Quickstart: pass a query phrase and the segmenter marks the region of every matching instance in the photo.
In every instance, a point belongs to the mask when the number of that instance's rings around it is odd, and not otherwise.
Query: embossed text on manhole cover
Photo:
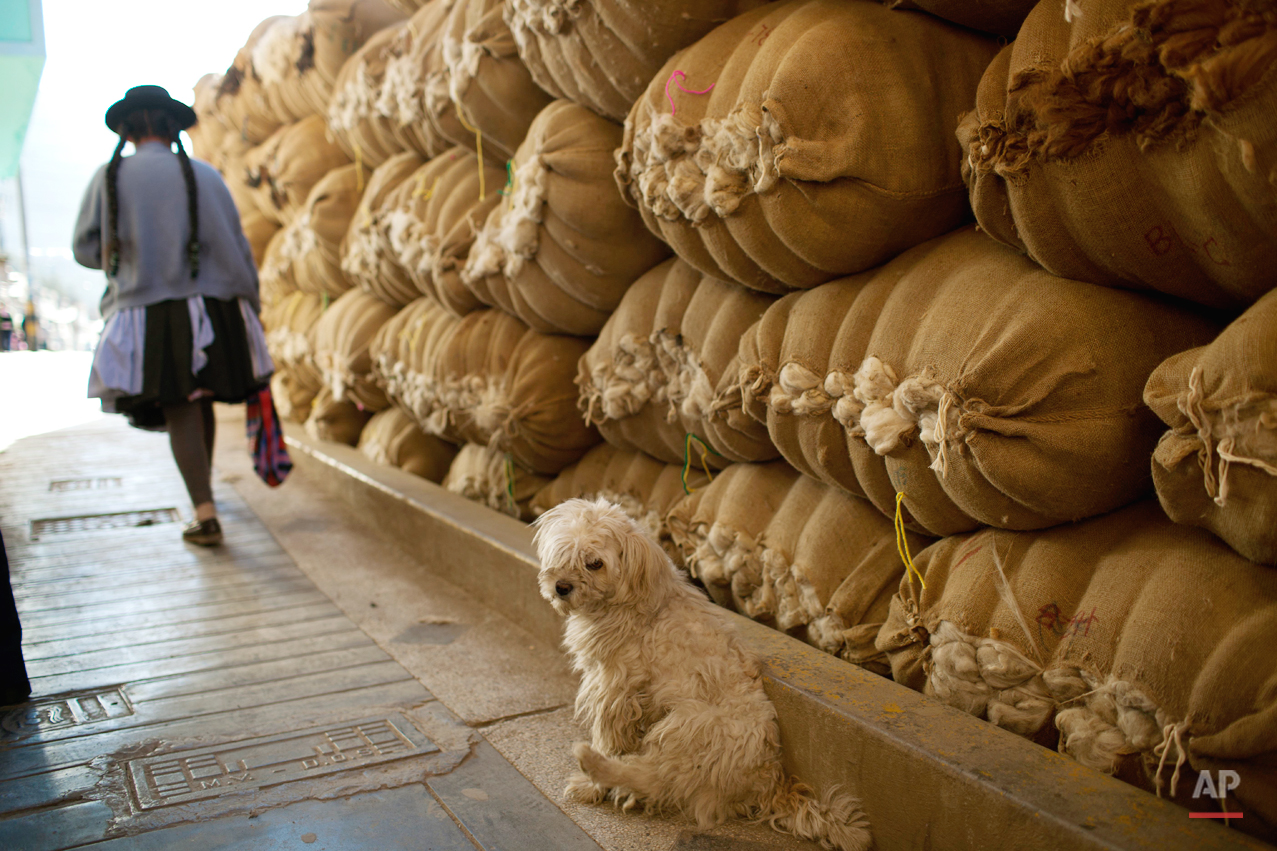
[[[157,509],[55,518],[40,519],[31,521],[31,536],[32,540],[51,535],[108,529],[146,526],[176,522],[180,519],[176,508]]]
[[[399,714],[386,718],[369,719],[330,728],[257,738],[129,761],[127,765],[136,800],[141,808],[147,809],[218,796],[223,793],[279,784],[438,751],[437,747]]]
[[[122,487],[122,477],[98,477],[96,478],[86,478],[55,480],[50,482],[49,492],[62,492],[88,490],[99,490],[116,489]]]
[[[45,698],[10,710],[0,717],[0,743],[7,744],[38,733],[82,725],[133,714],[133,710],[118,687],[104,690]]]

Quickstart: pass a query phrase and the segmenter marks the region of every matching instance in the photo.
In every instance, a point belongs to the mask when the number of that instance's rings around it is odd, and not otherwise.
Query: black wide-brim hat
[[[139,110],[164,110],[177,122],[178,129],[184,130],[197,123],[197,115],[191,107],[172,98],[164,87],[152,85],[143,85],[128,89],[124,98],[111,106],[106,112],[105,123],[112,132],[119,133],[121,124],[128,115]]]

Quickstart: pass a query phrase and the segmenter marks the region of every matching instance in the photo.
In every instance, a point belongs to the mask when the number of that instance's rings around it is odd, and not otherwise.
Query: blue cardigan
[[[229,191],[216,170],[202,161],[192,160],[198,199],[200,262],[198,277],[191,279],[186,249],[190,229],[185,185],[177,155],[159,141],[142,142],[135,154],[122,159],[117,175],[120,259],[117,275],[109,276],[100,311],[105,319],[121,308],[144,306],[171,299],[184,299],[197,294],[227,300],[245,298],[260,311],[258,280],[254,260]],[[104,269],[104,233],[107,214],[104,165],[97,171],[85,194],[73,236],[74,257],[82,266]]]

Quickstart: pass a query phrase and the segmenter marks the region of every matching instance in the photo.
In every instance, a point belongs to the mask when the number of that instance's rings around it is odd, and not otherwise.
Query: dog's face
[[[534,541],[541,564],[539,580],[541,594],[562,614],[600,611],[610,606],[652,604],[675,574],[663,550],[643,532],[620,508],[605,500],[571,499],[553,508],[537,520]]]

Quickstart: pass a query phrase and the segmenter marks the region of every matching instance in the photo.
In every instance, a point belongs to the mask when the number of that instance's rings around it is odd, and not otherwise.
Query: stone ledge
[[[734,614],[739,629],[765,663],[767,690],[778,710],[787,766],[802,780],[822,789],[838,784],[861,797],[879,850],[988,848],[1151,849],[1272,848],[1265,844],[1208,820],[1190,819],[1187,811],[1001,729],[819,651],[788,636]],[[530,529],[519,521],[455,495],[419,477],[371,462],[355,448],[310,439],[299,427],[287,425],[287,440],[299,477],[341,498],[361,520],[392,539],[426,569],[461,587],[550,644],[558,646],[562,621],[540,597],[534,578],[537,568]]]

